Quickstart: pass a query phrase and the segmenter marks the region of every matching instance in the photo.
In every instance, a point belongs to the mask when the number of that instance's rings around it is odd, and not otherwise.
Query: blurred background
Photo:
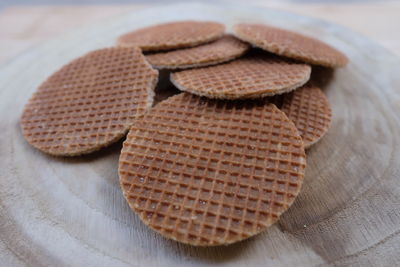
[[[165,5],[184,1],[164,0],[60,0],[55,1],[47,0],[0,0],[0,65],[5,63],[23,51],[42,42],[84,25],[92,24],[110,17],[157,5]],[[345,26],[374,40],[394,53],[400,56],[400,33],[399,29],[400,21],[400,1],[370,0],[296,0],[267,1],[259,0],[224,0],[218,1],[214,0],[194,1],[187,0],[186,2],[202,2],[211,4],[221,2],[227,5],[232,5],[236,2],[247,3],[245,4],[284,10],[295,13],[324,19]]]

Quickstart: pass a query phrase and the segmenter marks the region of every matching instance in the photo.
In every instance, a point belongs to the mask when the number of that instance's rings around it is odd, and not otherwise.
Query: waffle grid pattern
[[[189,92],[197,95],[221,99],[233,99],[256,98],[289,92],[306,83],[309,79],[311,71],[311,67],[307,65],[292,63],[273,56],[262,54],[247,56],[231,62],[219,65],[176,72],[171,75],[171,82],[180,90]]]
[[[327,98],[320,88],[312,85],[306,85],[289,94],[284,96],[283,103],[281,110],[287,115],[289,119],[293,121],[303,140],[306,149],[322,138],[328,130],[330,126],[332,118],[332,112]]]
[[[231,60],[240,56],[248,50],[249,46],[245,43],[232,36],[227,35],[211,43],[195,47],[167,52],[148,55],[146,57],[150,64],[159,69],[181,69],[211,65],[225,62]]]
[[[135,117],[144,113],[152,104],[154,93],[153,91],[159,74],[148,64],[138,48],[107,48],[91,52],[71,62],[49,77],[38,89],[25,107],[21,120],[21,125],[24,135],[28,142],[37,148],[49,154],[71,156],[88,153],[98,149],[118,140],[124,135],[131,125]]]
[[[303,61],[312,64],[320,65],[328,67],[342,67],[348,63],[348,59],[344,54],[332,47],[316,39],[282,29],[259,24],[239,24],[234,26],[235,35],[240,39],[272,53]]]
[[[255,235],[276,221],[281,214],[292,204],[300,189],[304,177],[305,159],[303,144],[294,126],[281,111],[273,105],[255,101],[251,103],[218,102],[183,93],[160,103],[131,128],[121,154],[119,165],[120,182],[125,196],[131,208],[136,211],[145,224],[167,237],[189,244],[203,246],[229,244]]]
[[[214,22],[186,21],[180,21],[182,22],[177,22],[161,24],[144,28],[131,32],[125,34],[119,37],[117,41],[118,45],[131,47],[133,46],[140,47],[144,51],[159,51],[190,47],[206,43],[220,38],[224,33],[226,27],[222,24]]]

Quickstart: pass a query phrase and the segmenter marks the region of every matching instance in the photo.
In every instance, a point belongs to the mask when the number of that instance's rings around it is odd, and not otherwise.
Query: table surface
[[[19,6],[4,8],[0,13],[0,64],[5,63],[23,51],[46,40],[51,39],[86,24],[93,24],[107,18],[152,6],[147,4],[138,4],[134,5],[111,5],[73,6]],[[366,3],[358,3],[346,4],[342,3],[326,4],[309,3],[305,4],[293,4],[286,2],[263,3],[263,1],[251,1],[252,4],[267,7],[284,10],[304,15],[321,18],[339,24],[343,25],[376,41],[396,54],[400,56],[400,36],[397,28],[400,23],[400,2]]]

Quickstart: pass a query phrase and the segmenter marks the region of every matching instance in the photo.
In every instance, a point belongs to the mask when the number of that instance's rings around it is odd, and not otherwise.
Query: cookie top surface
[[[171,82],[180,90],[211,98],[226,99],[235,99],[256,98],[284,93],[295,89],[306,83],[309,79],[311,71],[311,67],[305,64],[299,64],[271,55],[264,53],[253,53],[237,60],[223,64],[201,68],[179,71],[171,74]]]
[[[240,39],[248,42],[256,46],[272,53],[303,61],[310,64],[321,65],[327,67],[342,67],[348,63],[348,58],[341,52],[325,43],[313,38],[293,32],[282,29],[260,24],[236,24],[234,28],[235,35]]]
[[[159,69],[181,69],[211,65],[220,63],[231,60],[240,56],[248,50],[249,45],[230,35],[227,35],[213,42],[192,48],[181,49],[168,52],[146,55],[147,59],[152,66]]]
[[[158,72],[151,68],[138,48],[107,48],[94,51],[72,61],[50,76],[37,90],[26,105],[21,118],[21,127],[25,138],[32,145],[42,151],[53,155],[72,156],[89,153],[116,141],[125,135],[136,117],[143,114],[153,103],[154,89],[158,76]]]
[[[185,93],[171,97],[158,104],[132,127],[123,146],[119,162],[119,172],[120,182],[124,195],[130,206],[147,226],[167,237],[191,245],[204,246],[225,245],[248,238],[262,231],[275,222],[284,211],[288,209],[298,194],[303,181],[306,162],[303,143],[294,125],[279,109],[263,100],[245,101],[230,101],[212,100]]]
[[[173,22],[151,26],[127,33],[119,37],[116,43],[121,46],[133,46],[140,47],[144,51],[161,51],[195,46],[209,42],[218,39],[224,34],[225,26],[222,24],[214,22],[202,21],[182,21],[178,22]]]
[[[283,96],[283,104],[281,109],[295,125],[299,132],[304,142],[305,148],[308,148],[322,138],[328,130],[330,126],[332,118],[332,112],[327,98],[319,87],[308,84],[288,94]]]

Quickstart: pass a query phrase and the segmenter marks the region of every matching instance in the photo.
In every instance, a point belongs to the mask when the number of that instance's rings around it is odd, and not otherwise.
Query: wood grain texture
[[[400,263],[400,149],[400,90],[400,59],[368,40],[343,28],[318,20],[277,11],[241,7],[215,7],[193,4],[182,4],[173,6],[141,11],[116,18],[90,28],[83,28],[25,52],[0,70],[0,170],[0,260],[2,266],[169,266],[207,265],[264,266],[316,266],[321,265],[350,266],[392,266]],[[224,22],[229,26],[237,22],[263,22],[316,36],[345,52],[351,61],[348,66],[331,74],[332,78],[324,87],[333,109],[333,124],[327,135],[308,151],[308,164],[303,189],[298,198],[278,223],[254,238],[227,247],[195,248],[167,240],[145,227],[125,202],[118,184],[117,165],[121,143],[92,155],[72,159],[58,158],[45,155],[31,147],[24,141],[19,126],[19,118],[24,104],[38,85],[52,72],[73,58],[93,49],[113,45],[116,36],[133,28],[177,19],[175,14],[179,14],[179,19],[205,19]]]

